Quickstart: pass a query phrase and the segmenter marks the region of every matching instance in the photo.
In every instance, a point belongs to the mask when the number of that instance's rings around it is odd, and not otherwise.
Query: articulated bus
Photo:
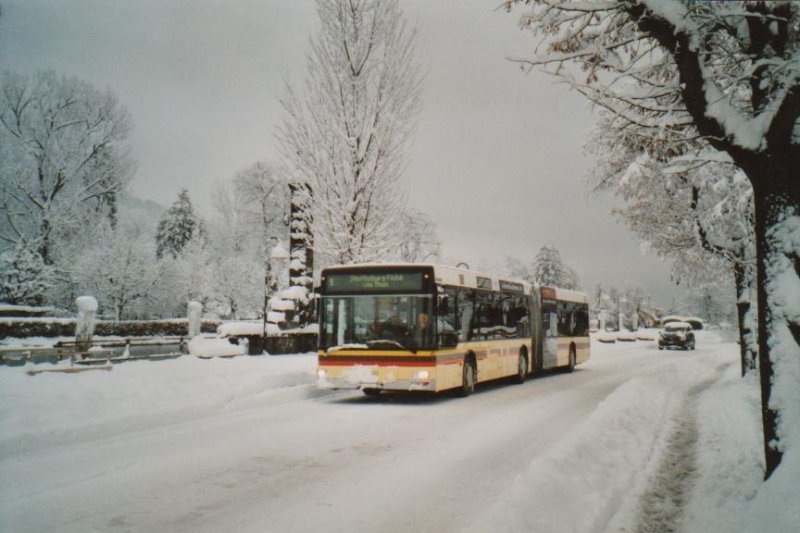
[[[530,374],[557,367],[569,371],[589,359],[589,320],[586,294],[574,291],[531,285],[523,281],[505,279],[456,268],[417,264],[338,266],[325,269],[321,277],[319,317],[318,387],[335,389],[360,389],[370,396],[385,390],[404,391],[441,391],[455,389],[464,396],[473,393],[476,383],[510,377],[521,384]]]

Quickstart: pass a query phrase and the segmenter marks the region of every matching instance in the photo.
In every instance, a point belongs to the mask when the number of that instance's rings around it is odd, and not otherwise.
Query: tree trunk
[[[40,224],[40,232],[42,237],[38,247],[38,252],[42,259],[45,265],[53,265],[53,261],[51,255],[51,247],[50,234],[52,227],[48,216],[45,216]]]
[[[734,266],[734,276],[737,300],[736,299],[741,365],[741,372],[742,376],[756,368],[758,346],[752,326],[753,322],[752,317],[753,310],[751,304],[751,297],[753,285],[753,274],[747,266],[737,262]]]
[[[757,251],[759,363],[765,455],[765,478],[769,478],[781,462],[786,438],[800,440],[797,436],[798,429],[789,426],[788,421],[797,420],[800,403],[797,399],[800,371],[800,302],[794,297],[800,290],[800,189],[797,185],[797,177],[790,174],[794,166],[789,160],[750,169],[748,175],[753,183],[756,220],[755,233]]]

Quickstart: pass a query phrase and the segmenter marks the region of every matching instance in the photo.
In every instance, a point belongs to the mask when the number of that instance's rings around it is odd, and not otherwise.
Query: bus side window
[[[549,335],[550,327],[550,314],[547,310],[542,310],[541,314],[542,318],[542,327],[543,333],[544,331],[546,335]]]
[[[528,310],[525,297],[519,296],[515,298],[514,303],[513,319],[517,328],[517,337],[526,337],[530,335],[529,328],[529,323]]]
[[[452,347],[456,346],[460,337],[460,323],[458,311],[458,294],[456,289],[450,288],[446,288],[443,295],[439,298],[438,323],[439,347]]]
[[[565,302],[557,302],[558,320],[558,336],[574,336],[576,328],[575,318],[576,304]]]
[[[588,304],[582,304],[578,306],[578,310],[576,313],[576,336],[588,336],[589,328],[589,323]]]

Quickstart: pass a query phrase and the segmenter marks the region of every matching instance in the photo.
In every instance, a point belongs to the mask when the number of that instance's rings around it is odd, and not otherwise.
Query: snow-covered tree
[[[174,282],[170,290],[164,290],[165,298],[158,312],[165,316],[182,316],[187,302],[196,301],[206,308],[212,291],[212,274],[210,246],[211,237],[209,236],[205,239],[193,239],[183,249],[180,256],[174,260]],[[160,261],[170,261],[170,257],[165,257]]]
[[[627,201],[627,206],[614,210],[653,252],[673,260],[673,276],[677,283],[699,287],[728,278],[733,272],[740,339],[742,371],[754,369],[758,350],[755,335],[755,313],[750,304],[755,293],[755,239],[753,228],[752,188],[743,173],[733,165],[720,161],[707,151],[689,152],[677,158],[668,134],[655,139],[635,126],[616,130],[611,123],[615,119],[606,115],[602,119],[591,144],[600,161],[593,172],[597,189],[610,190]],[[643,146],[642,139],[647,139],[647,145]],[[720,261],[728,267],[721,269]]]
[[[116,196],[129,180],[131,167],[122,145],[131,130],[131,120],[126,110],[111,92],[100,92],[84,81],[47,71],[26,75],[5,71],[0,77],[0,222],[0,245],[23,247],[35,250],[45,264],[52,265],[56,260],[55,246],[68,246],[71,236],[77,234],[88,223],[94,223],[99,213],[113,218],[116,208]]]
[[[545,245],[540,248],[533,262],[531,274],[523,276],[523,279],[531,279],[537,284],[568,289],[580,290],[580,281],[576,272],[568,265],[564,261],[557,247],[552,245]]]
[[[94,296],[100,304],[100,313],[109,314],[116,320],[145,317],[150,319],[161,306],[153,306],[163,298],[161,292],[173,286],[172,263],[168,261],[154,261],[155,246],[146,221],[134,218],[121,220],[113,227],[106,223],[101,238],[90,248],[83,253],[73,266],[72,277],[80,293]]]
[[[232,198],[234,204],[231,208],[239,210],[242,217],[242,221],[265,245],[272,238],[284,238],[287,232],[287,217],[289,206],[289,189],[286,178],[286,172],[273,164],[261,161],[254,164],[234,176]],[[216,207],[220,212],[220,206]]]
[[[283,170],[267,162],[257,162],[240,172],[231,180],[219,184],[214,193],[214,207],[218,216],[211,224],[205,254],[206,271],[205,304],[208,309],[222,316],[235,317],[254,317],[264,313],[264,303],[268,297],[269,253],[276,240],[287,237],[288,187]]]
[[[0,254],[0,301],[21,305],[41,305],[45,302],[48,290],[52,282],[52,267],[46,265],[40,255],[34,250],[22,246],[18,246]]]
[[[177,258],[185,247],[193,238],[201,236],[203,231],[202,222],[196,217],[187,188],[183,188],[179,193],[178,198],[162,216],[158,224],[156,236],[156,257],[160,259],[166,255]]]
[[[505,268],[500,267],[511,277],[524,280],[536,284],[569,289],[580,289],[580,282],[577,273],[568,265],[564,261],[557,247],[553,245],[543,245],[534,258],[524,258],[509,256],[505,258]]]
[[[676,157],[684,155],[688,145],[699,140],[725,156],[745,173],[752,186],[755,211],[754,229],[757,252],[759,359],[767,478],[779,464],[787,443],[800,442],[800,429],[787,422],[800,419],[797,379],[800,374],[800,299],[792,297],[800,292],[800,190],[797,164],[800,159],[800,64],[797,60],[800,5],[786,2],[686,2],[678,0],[624,0],[588,2],[571,0],[509,0],[506,5],[527,4],[522,23],[538,40],[535,54],[522,60],[558,76],[614,116],[618,129],[633,126],[652,132],[649,138],[670,134]]]
[[[208,292],[208,309],[221,316],[229,318],[256,318],[262,313],[265,290],[264,281],[264,266],[257,250],[244,250],[241,244],[218,236],[212,236],[211,248],[216,250],[211,253]]]
[[[397,0],[317,0],[316,5],[320,23],[319,32],[312,38],[305,83],[302,88],[287,83],[282,101],[284,117],[279,136],[283,154],[295,183],[304,183],[313,198],[311,203],[315,249],[340,263],[349,263],[383,258],[398,248],[397,219],[404,206],[404,193],[400,180],[405,161],[406,146],[411,136],[420,103],[421,79],[414,42],[415,32],[408,29]]]
[[[396,252],[398,260],[408,262],[436,261],[439,257],[441,244],[437,231],[436,225],[428,215],[416,209],[410,208],[403,211],[398,222],[400,231],[400,239],[398,251]]]
[[[508,276],[515,278],[524,280],[530,283],[536,283],[534,264],[535,260],[532,258],[523,259],[518,257],[508,256],[505,260],[505,268],[500,270],[504,270]]]
[[[687,292],[685,300],[686,304],[685,311],[686,315],[701,317],[708,324],[718,325],[730,321],[734,313],[734,293],[729,290],[730,282],[730,274],[726,278],[709,283],[702,284]]]

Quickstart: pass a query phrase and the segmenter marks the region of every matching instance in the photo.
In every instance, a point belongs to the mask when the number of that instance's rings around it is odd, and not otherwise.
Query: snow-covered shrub
[[[11,250],[0,254],[0,300],[11,304],[32,305],[42,305],[46,300],[47,292],[52,282],[52,267],[45,264],[41,256],[35,251],[23,246],[18,246]]]

